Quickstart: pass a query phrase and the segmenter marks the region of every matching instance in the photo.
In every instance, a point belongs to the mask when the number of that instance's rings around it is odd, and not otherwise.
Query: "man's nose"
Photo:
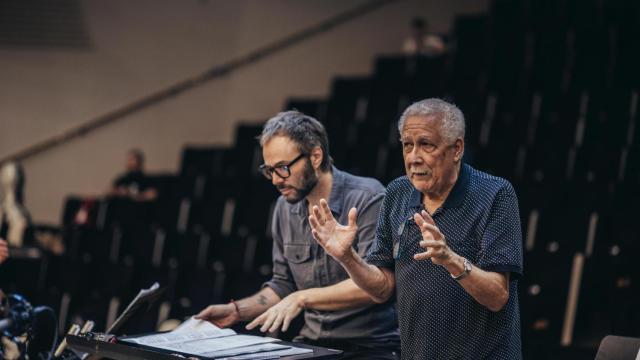
[[[411,152],[405,154],[405,158],[407,162],[412,163],[422,163],[423,160],[419,152],[419,151],[418,147],[414,147],[411,151]]]
[[[278,173],[274,171],[272,174],[272,178],[271,180],[273,185],[275,186],[283,184],[285,181],[285,179],[278,175]]]

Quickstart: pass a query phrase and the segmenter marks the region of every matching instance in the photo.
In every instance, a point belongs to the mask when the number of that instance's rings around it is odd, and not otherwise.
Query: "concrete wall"
[[[82,2],[86,23],[93,45],[88,51],[0,49],[0,158],[8,155],[180,80],[312,25],[363,2],[332,0],[216,0],[88,0]],[[59,223],[64,197],[70,194],[99,194],[107,188],[115,175],[121,171],[126,150],[132,147],[141,147],[147,153],[147,170],[152,171],[177,171],[181,149],[187,144],[230,144],[236,122],[263,120],[281,110],[288,96],[326,96],[333,77],[342,74],[368,74],[376,54],[397,53],[408,31],[407,23],[415,15],[427,17],[435,31],[448,31],[456,14],[486,11],[488,1],[469,0],[431,1],[406,0],[394,3],[254,65],[240,70],[220,80],[210,83],[81,138],[24,161],[27,179],[26,204],[36,222]]]

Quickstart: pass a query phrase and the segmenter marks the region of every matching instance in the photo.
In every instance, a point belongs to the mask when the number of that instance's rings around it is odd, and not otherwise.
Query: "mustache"
[[[412,174],[417,173],[423,173],[430,176],[431,174],[432,176],[432,171],[428,169],[423,169],[425,170],[419,169],[410,169],[410,171]]]
[[[286,185],[276,185],[276,188],[280,191],[290,189],[294,189],[294,190],[296,189],[292,186]]]

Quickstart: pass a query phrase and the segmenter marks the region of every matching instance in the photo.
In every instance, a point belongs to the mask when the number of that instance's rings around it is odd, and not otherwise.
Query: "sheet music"
[[[257,359],[276,359],[283,356],[289,356],[303,354],[311,353],[314,351],[312,349],[296,347],[291,347],[287,349],[269,351],[251,354],[246,354],[221,358],[218,360],[234,360]]]
[[[270,343],[278,340],[273,338],[247,335],[240,335],[231,329],[222,329],[206,321],[191,318],[170,332],[136,337],[122,338],[121,341],[129,342],[156,348],[203,356],[220,351],[234,349],[239,350],[232,353],[237,354],[247,353],[251,346]]]
[[[122,340],[126,341],[133,342],[138,344],[163,348],[171,345],[175,343],[182,343],[192,341],[202,340],[235,335],[237,333],[231,329],[222,329],[208,322],[190,318],[171,332],[154,334],[132,338],[126,338]]]
[[[207,357],[218,358],[223,358],[240,355],[249,354],[254,354],[254,357],[258,355],[257,353],[269,352],[279,350],[283,350],[291,348],[291,346],[269,343],[254,345],[226,350],[205,353],[200,355]]]
[[[277,341],[277,339],[272,338],[247,335],[233,335],[231,336],[199,340],[180,343],[176,343],[166,344],[160,347],[169,350],[191,354],[204,356],[205,353],[214,353],[218,351],[241,348],[259,344],[267,343]]]

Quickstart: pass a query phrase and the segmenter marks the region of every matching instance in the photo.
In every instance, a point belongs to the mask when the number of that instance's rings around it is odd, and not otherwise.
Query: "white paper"
[[[193,341],[217,338],[236,335],[236,332],[231,329],[222,329],[206,321],[198,320],[191,318],[170,332],[131,338],[122,339],[125,341],[133,342],[138,344],[164,348],[175,343],[183,343]]]
[[[277,339],[247,335],[235,335],[229,336],[176,343],[166,344],[161,347],[163,348],[174,351],[197,355],[201,355],[218,351],[225,350],[272,342],[277,341]]]
[[[231,329],[222,329],[206,321],[190,318],[171,332],[155,334],[131,338],[124,338],[120,340],[152,347],[162,349],[203,356],[224,350],[237,349],[233,354],[247,353],[246,349],[241,349],[257,345],[270,343],[279,340],[272,338],[247,335],[239,335]],[[220,356],[230,356],[224,354]]]
[[[254,354],[250,354],[234,356],[229,357],[220,359],[218,360],[234,360],[257,359],[276,359],[280,357],[287,356],[297,355],[301,354],[312,353],[313,351],[312,349],[297,347],[292,347],[287,349],[271,351]]]

